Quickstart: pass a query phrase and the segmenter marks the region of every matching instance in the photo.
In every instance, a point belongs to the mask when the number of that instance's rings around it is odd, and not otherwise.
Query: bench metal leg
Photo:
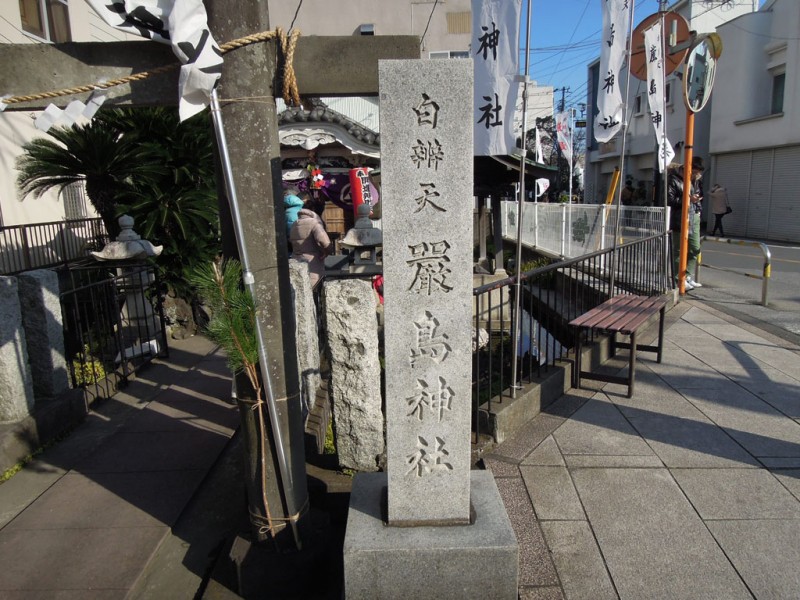
[[[629,372],[628,377],[628,399],[633,396],[635,376],[636,354],[637,350],[636,341],[636,333],[634,330],[630,336]]]
[[[582,342],[583,332],[581,328],[575,327],[576,343],[576,352],[574,370],[572,381],[573,385],[576,389],[580,389],[581,372],[582,364]]]
[[[665,312],[665,306],[660,309],[659,314],[659,327],[657,349],[657,362],[662,363],[663,339],[664,328]]]

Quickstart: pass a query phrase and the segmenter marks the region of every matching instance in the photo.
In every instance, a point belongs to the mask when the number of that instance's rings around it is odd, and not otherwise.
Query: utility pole
[[[565,109],[565,93],[566,91],[570,91],[570,89],[571,88],[562,86],[560,89],[561,93],[561,98],[559,108],[559,112],[563,112]],[[557,90],[555,91],[558,91],[558,87]]]
[[[558,170],[557,193],[559,196],[563,188],[563,180],[561,166],[561,162],[559,159],[558,164]],[[559,112],[564,112],[565,108],[565,93],[571,89],[563,85],[560,89],[561,94],[561,98],[559,106]],[[559,150],[558,156],[563,156]],[[553,141],[557,144],[557,139]],[[558,88],[555,90],[558,91]],[[571,180],[571,174],[570,177]]]

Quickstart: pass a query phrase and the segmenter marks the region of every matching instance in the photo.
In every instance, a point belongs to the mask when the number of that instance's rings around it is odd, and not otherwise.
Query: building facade
[[[725,218],[725,231],[729,236],[800,242],[800,207],[797,200],[800,187],[800,38],[800,4],[795,0],[768,0],[757,13],[742,16],[717,28],[724,41],[724,54],[719,62],[713,95],[716,99],[713,109],[710,136],[713,181],[709,180],[707,187],[716,182],[726,187],[733,212]]]
[[[652,199],[653,182],[657,172],[655,149],[655,136],[647,99],[646,82],[629,76],[630,81],[621,81],[622,89],[627,89],[626,110],[627,124],[624,141],[621,133],[607,143],[600,144],[593,137],[593,121],[597,114],[597,92],[600,88],[599,59],[588,65],[588,89],[587,103],[590,108],[587,120],[587,147],[585,171],[585,202],[603,202],[609,189],[612,175],[618,167],[622,172],[621,182],[628,178],[644,182]],[[686,19],[691,30],[701,34],[713,32],[724,23],[758,10],[758,0],[681,0],[668,7],[668,12],[676,12]],[[675,161],[681,162],[685,138],[686,107],[683,98],[682,65],[666,78],[665,92],[666,96],[665,111],[667,137],[676,151]],[[709,140],[715,97],[721,104],[736,100],[722,97],[716,83],[711,99],[704,109],[695,115],[694,154],[707,159],[710,151]],[[722,38],[724,49],[719,65],[729,60],[726,40]],[[641,23],[648,15],[644,15],[636,20]]]

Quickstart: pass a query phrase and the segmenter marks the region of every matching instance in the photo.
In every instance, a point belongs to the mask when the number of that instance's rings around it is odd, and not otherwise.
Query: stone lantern
[[[123,265],[117,268],[119,277],[118,282],[120,290],[125,296],[125,301],[122,307],[122,322],[121,326],[125,348],[125,358],[141,357],[147,353],[154,357],[159,351],[158,335],[165,337],[160,316],[154,313],[152,304],[145,294],[146,289],[156,280],[151,268],[138,264]],[[126,214],[118,219],[121,230],[115,241],[110,242],[99,252],[90,252],[99,261],[108,261],[137,263],[150,256],[160,256],[164,246],[155,246],[150,242],[142,239],[133,229],[134,219]],[[117,358],[117,362],[122,362],[121,353]]]
[[[362,203],[358,208],[358,217],[353,228],[348,231],[340,243],[344,247],[350,249],[352,260],[348,272],[355,274],[378,274],[382,272],[382,266],[378,264],[377,253],[377,248],[382,246],[382,231],[374,226],[369,216],[370,206]]]

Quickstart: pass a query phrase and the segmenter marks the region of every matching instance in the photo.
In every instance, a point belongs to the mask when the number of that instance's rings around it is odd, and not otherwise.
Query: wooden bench
[[[580,388],[581,378],[628,385],[628,398],[632,397],[634,389],[636,350],[656,352],[659,364],[662,359],[664,320],[666,301],[664,297],[651,297],[632,295],[619,295],[612,298],[570,322],[569,325],[575,328],[576,341],[575,387]],[[610,346],[610,357],[615,356],[617,347],[630,349],[629,365],[627,377],[599,374],[582,370],[582,337],[592,331],[611,333]],[[659,312],[659,321],[658,342],[656,346],[636,344],[637,331]],[[630,336],[630,343],[618,343],[616,337],[619,333]]]

